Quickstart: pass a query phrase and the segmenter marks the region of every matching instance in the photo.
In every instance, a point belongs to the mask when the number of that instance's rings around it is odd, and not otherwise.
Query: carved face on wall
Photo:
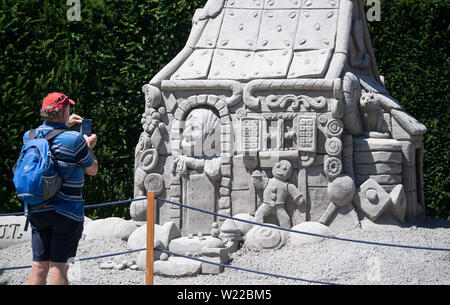
[[[277,162],[273,168],[272,167],[272,172],[273,176],[283,181],[286,181],[291,177],[292,173],[292,166],[290,162],[286,160],[282,160],[278,162]]]
[[[220,122],[218,117],[211,109],[205,108],[198,108],[191,111],[186,118],[181,145],[184,155],[196,157],[209,156],[216,155],[216,143],[216,137],[219,133],[220,129]]]

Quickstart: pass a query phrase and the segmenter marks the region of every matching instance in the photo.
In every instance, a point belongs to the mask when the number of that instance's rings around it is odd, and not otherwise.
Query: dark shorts
[[[48,261],[60,263],[64,263],[68,261],[69,258],[75,258],[79,241],[81,238],[83,230],[83,222],[78,222],[73,220],[54,211],[48,211],[46,212],[38,212],[31,215],[30,223],[32,230],[32,240],[33,261]]]

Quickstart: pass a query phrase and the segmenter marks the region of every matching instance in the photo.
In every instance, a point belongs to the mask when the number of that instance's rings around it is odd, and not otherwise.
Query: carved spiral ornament
[[[299,107],[300,103],[298,98],[294,95],[287,95],[279,97],[275,95],[271,95],[266,98],[266,102],[269,108],[271,109],[275,109],[277,108],[282,109],[287,106],[285,105],[291,104],[292,109],[297,110]]]
[[[334,137],[327,139],[325,143],[325,149],[328,155],[333,156],[338,156],[341,154],[343,147],[342,142],[339,138],[335,137]]]
[[[157,195],[161,193],[163,191],[164,187],[164,183],[163,179],[161,175],[156,173],[153,173],[148,175],[145,179],[144,184],[146,190],[150,192],[154,192]]]
[[[328,118],[327,114],[322,114],[318,116],[318,119],[319,123],[323,125],[327,123],[328,119]]]
[[[139,165],[140,163],[140,168],[146,172],[148,172],[152,170],[156,167],[158,160],[159,155],[157,150],[155,149],[150,149],[143,152],[140,158]]]
[[[309,101],[313,109],[318,110],[325,108],[327,106],[327,102],[326,98],[323,97],[319,97],[315,99],[312,99],[312,101]]]
[[[310,109],[311,108],[315,110],[320,110],[326,107],[327,106],[327,102],[326,98],[321,96],[316,98],[314,98],[304,95],[302,95],[298,97],[300,102],[302,102],[306,109]]]
[[[143,152],[145,149],[145,143],[143,139],[141,140],[139,140],[138,144],[137,149],[139,152]]]
[[[341,174],[343,166],[341,160],[335,157],[331,157],[329,158],[328,158],[324,165],[324,171],[328,178],[332,179],[337,177]]]
[[[341,121],[339,120],[332,120],[327,123],[326,128],[327,134],[332,137],[338,137],[342,135],[343,131],[343,125]]]

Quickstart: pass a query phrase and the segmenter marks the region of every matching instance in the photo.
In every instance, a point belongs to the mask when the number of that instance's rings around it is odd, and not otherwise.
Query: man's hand
[[[92,150],[95,146],[97,142],[97,138],[96,134],[92,134],[91,136],[84,135],[84,137],[87,143],[88,147]]]
[[[97,142],[97,137],[94,133],[90,136],[84,135],[84,137],[90,150],[93,155],[94,159],[94,162],[91,167],[85,168],[85,173],[91,176],[95,176],[97,174],[98,170],[98,161],[93,151],[93,149]]]
[[[72,114],[69,118],[69,120],[67,124],[68,127],[72,127],[77,124],[81,124],[83,119],[82,118],[81,116],[74,114]]]

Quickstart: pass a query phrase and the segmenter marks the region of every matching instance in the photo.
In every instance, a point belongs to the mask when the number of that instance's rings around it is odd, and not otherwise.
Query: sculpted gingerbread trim
[[[196,93],[213,90],[221,90],[223,89],[232,91],[232,96],[225,98],[224,101],[227,107],[231,107],[239,103],[242,97],[243,93],[243,85],[237,81],[229,80],[224,80],[220,81],[210,80],[168,80],[162,82],[161,86],[162,90],[167,91],[197,91]]]
[[[334,80],[303,79],[297,80],[255,80],[251,81],[245,85],[244,92],[244,102],[246,106],[252,109],[258,109],[260,105],[262,97],[255,97],[254,94],[257,91],[287,90],[312,90],[329,91],[334,92],[335,89],[334,84]]]

